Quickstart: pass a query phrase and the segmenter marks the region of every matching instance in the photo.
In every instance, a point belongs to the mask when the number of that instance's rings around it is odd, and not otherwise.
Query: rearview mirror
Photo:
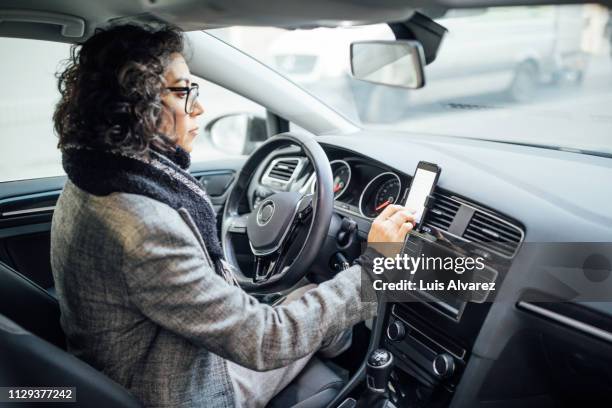
[[[413,89],[417,89],[425,86],[425,80],[423,68],[425,59],[423,49],[420,43],[416,41],[401,40],[399,41],[365,41],[352,43],[350,49],[351,71],[354,78],[365,81],[380,84]]]

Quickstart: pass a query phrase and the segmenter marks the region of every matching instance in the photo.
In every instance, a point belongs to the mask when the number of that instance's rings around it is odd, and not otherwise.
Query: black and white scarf
[[[170,154],[162,154],[151,149],[150,158],[134,155],[130,155],[115,151],[95,149],[74,145],[62,147],[62,165],[69,179],[79,188],[91,194],[103,196],[118,192],[142,195],[164,203],[176,210],[182,207],[189,212],[203,238],[207,250],[214,263],[216,272],[234,284],[235,279],[229,267],[224,261],[223,251],[217,235],[216,216],[212,203],[200,182],[188,173],[190,162],[190,154],[180,147]]]

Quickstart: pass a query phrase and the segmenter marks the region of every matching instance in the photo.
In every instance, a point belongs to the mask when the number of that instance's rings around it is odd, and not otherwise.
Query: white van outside
[[[588,61],[587,55],[581,48],[580,38],[587,25],[583,6],[536,6],[517,8],[505,7],[497,8],[452,10],[436,21],[448,29],[435,61],[425,68],[426,87],[416,91],[368,84],[351,78],[349,61],[350,45],[354,41],[394,39],[393,33],[386,24],[363,27],[337,28],[323,28],[288,31],[271,43],[269,53],[272,57],[271,65],[295,82],[317,95],[325,95],[324,99],[347,115],[363,121],[385,121],[400,118],[404,110],[412,106],[496,92],[506,92],[509,101],[528,102],[540,84],[561,81],[580,83]]]

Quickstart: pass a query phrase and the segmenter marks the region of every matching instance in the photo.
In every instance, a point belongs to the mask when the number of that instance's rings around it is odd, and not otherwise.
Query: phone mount
[[[421,220],[416,229],[418,232],[422,232],[422,228],[427,217],[430,209],[434,207],[436,199],[434,195],[433,194],[429,194],[425,200],[423,213],[421,217]]]
[[[425,201],[423,214],[421,218],[421,222],[418,224],[417,228],[412,230],[406,237],[402,246],[401,253],[402,254],[408,253],[407,248],[408,242],[412,239],[413,243],[415,239],[420,240],[431,240],[429,231],[422,231],[423,226],[428,214],[428,211],[434,206],[436,199],[434,195],[431,194],[427,196]]]

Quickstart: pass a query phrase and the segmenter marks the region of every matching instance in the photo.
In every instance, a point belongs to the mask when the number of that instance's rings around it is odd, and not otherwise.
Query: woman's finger
[[[399,205],[398,205],[393,204],[389,205],[379,214],[377,218],[384,220],[389,218],[394,214],[400,210],[401,210],[405,207],[403,207]]]
[[[402,209],[401,211],[398,211],[393,214],[390,218],[391,221],[399,227],[400,227],[406,222],[414,222],[414,215],[410,211],[406,209]]]
[[[414,228],[414,226],[412,222],[406,222],[400,227],[399,232],[402,241],[403,241],[408,233]]]

